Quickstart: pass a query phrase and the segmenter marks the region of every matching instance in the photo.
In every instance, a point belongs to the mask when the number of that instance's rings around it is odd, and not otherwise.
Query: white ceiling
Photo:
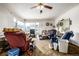
[[[43,12],[44,13],[40,14],[40,10],[36,8],[34,9],[29,9],[34,5],[36,4],[32,3],[11,3],[9,4],[5,4],[6,6],[9,10],[11,12],[15,15],[23,19],[33,20],[38,19],[51,19],[49,18],[55,19],[60,15],[64,13],[75,6],[79,4],[75,3],[49,3],[47,4],[53,7],[53,9],[52,10],[46,9],[44,7]]]

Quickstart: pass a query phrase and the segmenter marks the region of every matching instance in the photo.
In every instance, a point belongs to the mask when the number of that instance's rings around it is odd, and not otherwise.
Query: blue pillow
[[[64,36],[61,38],[64,39],[69,40],[72,35],[73,38],[74,35],[72,31],[68,32],[66,32]]]

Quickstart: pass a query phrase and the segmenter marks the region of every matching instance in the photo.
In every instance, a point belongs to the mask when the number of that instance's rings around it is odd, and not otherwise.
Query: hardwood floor
[[[58,51],[52,50],[49,48],[50,41],[48,40],[36,40],[35,42],[37,49],[36,47],[36,51],[41,51],[39,52],[34,53],[38,55],[36,56],[40,55],[41,56],[79,56],[79,47],[76,46],[70,43],[69,44],[68,49],[68,53],[62,53]]]
[[[47,47],[49,46],[45,45],[48,44],[49,42],[48,40],[42,40],[37,42],[37,43],[35,41],[36,45],[37,45],[36,48],[34,49],[34,51],[33,51],[33,56],[79,56],[79,47],[76,46],[70,43],[69,43],[68,53],[62,53],[58,51],[55,51],[56,50],[48,49]],[[7,56],[7,51],[4,51],[3,53],[0,53],[0,56]],[[27,54],[26,53],[21,56],[27,56]],[[37,46],[40,45],[40,48],[38,47]],[[42,46],[43,44],[44,46]],[[38,43],[39,42],[39,43]],[[38,44],[37,43],[38,43]],[[40,43],[40,44],[39,43]],[[42,47],[41,46],[42,46]],[[42,50],[41,50],[42,49]],[[45,53],[44,52],[45,52]]]

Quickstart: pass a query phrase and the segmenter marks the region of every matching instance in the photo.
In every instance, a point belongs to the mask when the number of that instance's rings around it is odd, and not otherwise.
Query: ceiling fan
[[[40,13],[44,12],[42,10],[42,8],[46,8],[51,10],[53,7],[42,3],[38,3],[38,4],[32,7],[31,8],[31,9],[38,8],[39,6],[40,10]]]

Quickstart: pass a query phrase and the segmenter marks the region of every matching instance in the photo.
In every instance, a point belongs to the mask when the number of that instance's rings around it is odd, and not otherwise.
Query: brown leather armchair
[[[29,41],[28,39],[24,32],[19,32],[21,31],[17,32],[4,32],[4,34],[10,46],[10,48],[20,48],[23,52],[28,50],[29,46],[30,39]]]

